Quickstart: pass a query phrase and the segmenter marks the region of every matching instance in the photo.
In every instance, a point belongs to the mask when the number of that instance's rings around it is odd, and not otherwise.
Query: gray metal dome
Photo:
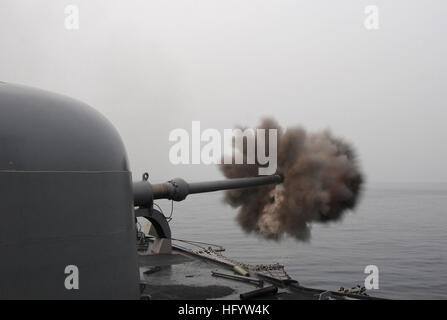
[[[0,299],[135,299],[139,297],[139,277],[137,260],[131,174],[128,168],[125,148],[115,128],[101,115],[85,104],[60,95],[21,86],[0,83],[0,258]],[[66,286],[67,276],[65,271],[68,266],[75,266],[79,271],[79,288],[72,289]]]
[[[0,170],[35,171],[127,171],[128,167],[125,149],[119,134],[107,119],[86,104],[61,95],[23,86],[9,84],[0,82]]]

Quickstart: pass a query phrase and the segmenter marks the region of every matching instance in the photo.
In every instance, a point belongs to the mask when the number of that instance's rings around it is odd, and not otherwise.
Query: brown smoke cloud
[[[265,119],[259,127],[261,129],[278,129],[278,171],[285,176],[284,182],[279,185],[226,191],[225,201],[234,207],[240,207],[237,219],[244,230],[249,233],[253,232],[268,239],[281,240],[286,234],[299,240],[306,241],[310,239],[311,226],[313,222],[326,222],[339,220],[347,210],[355,207],[360,194],[363,178],[354,150],[350,145],[341,139],[335,137],[328,131],[313,133],[307,133],[302,127],[294,127],[283,130],[273,119]],[[259,164],[224,164],[219,167],[224,175],[229,178],[257,176]],[[246,155],[246,147],[244,142],[244,150],[240,150]],[[269,143],[267,134],[266,143]]]

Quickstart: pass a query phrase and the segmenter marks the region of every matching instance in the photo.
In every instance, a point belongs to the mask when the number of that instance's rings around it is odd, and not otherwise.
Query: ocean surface
[[[379,289],[367,291],[371,295],[387,298],[400,299],[447,299],[447,184],[417,184],[409,185],[388,184],[380,186],[367,187],[356,210],[345,215],[343,221],[327,225],[315,224],[312,229],[312,239],[308,244],[289,239],[279,242],[268,241],[251,234],[244,233],[235,220],[237,210],[223,203],[223,192],[189,196],[184,202],[174,204],[173,220],[171,224],[174,238],[208,242],[223,245],[226,249],[225,255],[243,262],[258,264],[282,263],[291,277],[299,281],[302,285],[338,291],[340,287],[349,288],[359,284],[363,285],[367,275],[364,271],[367,265],[376,265],[379,270]],[[170,202],[159,202],[166,214],[170,212]]]

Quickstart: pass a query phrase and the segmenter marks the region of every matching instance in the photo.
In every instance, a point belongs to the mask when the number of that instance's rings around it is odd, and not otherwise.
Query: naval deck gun
[[[145,173],[142,181],[133,183],[133,192],[135,211],[135,217],[144,217],[151,223],[155,230],[157,236],[154,241],[152,253],[170,253],[172,249],[171,238],[171,230],[166,218],[163,213],[154,208],[154,200],[165,199],[175,201],[184,201],[188,195],[234,189],[249,188],[267,185],[282,183],[284,179],[282,175],[276,174],[267,176],[249,177],[210,181],[189,183],[180,178],[175,178],[164,183],[152,184],[148,181],[149,175]]]
[[[83,299],[141,299],[140,260],[151,260],[146,265],[159,266],[160,258],[178,258],[178,255],[153,255],[144,257],[137,252],[135,217],[145,217],[152,223],[157,235],[151,249],[155,253],[171,252],[171,231],[166,218],[156,207],[154,200],[161,199],[181,201],[191,194],[260,186],[281,183],[284,178],[280,175],[251,177],[205,182],[188,183],[182,179],[176,179],[160,184],[150,184],[147,173],[142,181],[133,183],[125,146],[116,128],[102,115],[84,103],[59,94],[0,81],[0,255],[5,263],[0,263],[0,299]],[[170,295],[183,292],[183,298],[191,298],[190,293],[203,292],[206,299],[227,296],[226,289],[216,295],[215,288],[211,291],[199,287],[207,278],[203,271],[194,287],[187,287],[191,291],[173,290],[172,287],[183,283],[184,272],[176,277],[169,270],[159,272],[151,281],[158,280]],[[301,287],[295,284],[293,297],[314,299],[316,294],[327,296],[327,291]],[[331,293],[339,297],[366,298],[351,292]],[[76,288],[66,281],[79,274],[81,285]],[[147,290],[156,297],[153,287]],[[76,270],[70,275],[66,270]],[[229,260],[226,266],[235,264]],[[196,263],[188,268],[197,268]],[[191,255],[189,251],[183,258]]]

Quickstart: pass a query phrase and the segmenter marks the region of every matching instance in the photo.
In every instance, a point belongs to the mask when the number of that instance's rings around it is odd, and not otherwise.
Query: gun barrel
[[[265,176],[242,178],[237,178],[224,180],[203,182],[197,182],[189,184],[189,194],[212,192],[216,191],[225,190],[244,188],[253,187],[272,184],[277,184],[283,182],[283,177],[279,175],[271,175],[269,176]]]
[[[282,183],[284,177],[278,174],[273,174],[275,175],[254,177],[238,178],[214,181],[189,183],[182,179],[178,178],[169,181],[165,183],[157,184],[150,184],[146,181],[134,183],[134,206],[142,206],[152,204],[153,200],[160,199],[167,199],[177,201],[182,201],[190,194],[204,193],[225,190],[260,186],[265,185]]]

